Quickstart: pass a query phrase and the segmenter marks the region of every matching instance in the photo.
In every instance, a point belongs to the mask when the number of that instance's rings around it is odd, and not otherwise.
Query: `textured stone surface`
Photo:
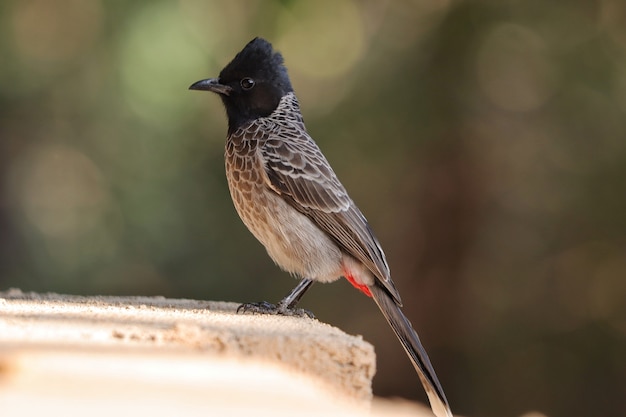
[[[242,315],[235,312],[237,305],[233,303],[142,297],[83,297],[54,294],[21,293],[18,289],[0,293],[0,339],[6,350],[11,346],[38,348],[39,353],[44,346],[59,348],[64,347],[86,351],[90,348],[150,348],[158,350],[182,349],[216,358],[237,358],[278,364],[288,370],[308,375],[332,387],[335,391],[360,401],[371,400],[371,380],[375,372],[375,356],[372,346],[358,337],[347,335],[338,329],[313,319],[277,316]]]
[[[255,416],[318,415],[358,416],[368,414],[372,397],[371,381],[375,371],[375,354],[372,346],[358,337],[348,335],[338,329],[313,319],[276,316],[239,315],[235,311],[237,304],[156,297],[84,297],[53,294],[23,293],[17,289],[0,293],[0,408],[5,416],[52,415],[109,415],[123,410],[124,415],[142,412],[151,415],[244,415],[252,411]],[[373,409],[373,415],[404,415],[390,403],[379,403]],[[428,410],[405,403],[406,415],[429,415]]]

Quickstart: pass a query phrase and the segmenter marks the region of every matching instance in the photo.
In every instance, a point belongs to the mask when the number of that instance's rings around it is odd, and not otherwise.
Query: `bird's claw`
[[[274,304],[264,301],[260,301],[262,302],[248,303],[241,304],[237,309],[237,313],[243,313],[279,315],[298,317],[307,317],[315,320],[314,314],[310,311],[305,309],[290,307],[282,303]]]

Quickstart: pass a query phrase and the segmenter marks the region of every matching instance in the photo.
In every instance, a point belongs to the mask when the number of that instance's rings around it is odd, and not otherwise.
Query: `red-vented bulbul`
[[[313,281],[330,282],[343,276],[353,285],[374,300],[399,339],[412,362],[426,391],[434,413],[438,417],[448,417],[452,415],[445,395],[427,355],[410,323],[401,310],[400,296],[392,281],[385,256],[366,219],[348,195],[321,151],[306,130],[298,103],[280,53],[274,51],[270,43],[260,38],[255,38],[221,71],[218,78],[201,80],[191,85],[189,89],[213,91],[221,97],[228,116],[228,132],[225,155],[226,173],[231,194],[236,210],[247,227],[265,247],[269,255],[281,268],[303,279],[296,288],[276,305],[263,302],[242,305],[240,310],[260,313],[283,314],[304,314],[294,307]]]

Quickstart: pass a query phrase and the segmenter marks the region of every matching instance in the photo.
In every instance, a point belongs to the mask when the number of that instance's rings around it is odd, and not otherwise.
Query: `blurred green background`
[[[551,416],[625,416],[626,394],[626,3],[622,0],[550,2],[535,0],[451,1],[208,1],[2,0],[0,10],[0,287],[79,294],[128,294],[238,301],[279,300],[296,282],[277,268],[235,215],[222,168],[226,120],[218,97],[186,90],[192,82],[215,75],[255,35],[266,37],[284,54],[308,128],[382,241],[408,315],[422,336],[455,413],[472,416],[516,416],[535,411]],[[301,304],[322,320],[363,336],[376,346],[379,368],[374,388],[377,395],[400,396],[426,401],[418,380],[399,345],[371,301],[343,282],[314,286]]]

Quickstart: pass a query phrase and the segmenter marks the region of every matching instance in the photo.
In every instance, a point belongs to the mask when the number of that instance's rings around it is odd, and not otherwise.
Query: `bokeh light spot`
[[[225,55],[232,53],[232,49],[239,47],[241,43],[248,41],[252,35],[233,30],[233,22],[235,22],[238,28],[247,28],[252,20],[259,17],[260,13],[267,13],[272,4],[265,2],[245,2],[210,0],[179,0],[181,12],[188,23],[185,28],[192,33],[197,44],[204,46],[202,53]]]
[[[626,330],[626,307],[624,303],[626,299],[626,280],[623,274],[626,269],[626,256],[622,253],[611,253],[597,265],[595,272],[591,275],[589,296],[591,313],[597,318],[606,320],[610,323],[619,324],[617,327]]]
[[[34,148],[15,162],[12,167],[11,185],[14,195],[30,223],[46,237],[70,239],[89,233],[101,222],[110,200],[106,185],[99,169],[88,157],[74,149],[62,146],[42,146]]]
[[[199,53],[187,28],[186,20],[175,3],[152,3],[142,9],[131,19],[126,36],[122,36],[121,59],[121,73],[124,86],[124,93],[131,108],[138,116],[151,123],[159,125],[168,125],[185,120],[182,116],[188,112],[194,103],[187,91],[188,86],[198,78],[198,74],[205,73],[206,56]]]
[[[544,104],[554,91],[555,87],[555,68],[549,59],[544,42],[536,33],[526,27],[509,23],[504,23],[495,27],[483,42],[477,56],[476,64],[478,80],[485,95],[496,105],[504,110],[525,112],[535,109]]]
[[[19,55],[35,64],[40,63],[50,64],[73,58],[90,46],[97,37],[101,29],[103,13],[101,3],[96,0],[60,0],[56,1],[38,0],[18,1],[13,12],[12,20],[16,49]]]
[[[279,25],[281,29],[280,38],[276,44],[277,48],[288,58],[288,66],[290,71],[303,73],[306,77],[327,79],[342,76],[352,68],[364,54],[366,48],[365,35],[362,18],[358,9],[352,1],[345,1],[337,2],[329,0],[325,0],[321,2],[295,2],[292,7],[284,8],[280,16]]]

